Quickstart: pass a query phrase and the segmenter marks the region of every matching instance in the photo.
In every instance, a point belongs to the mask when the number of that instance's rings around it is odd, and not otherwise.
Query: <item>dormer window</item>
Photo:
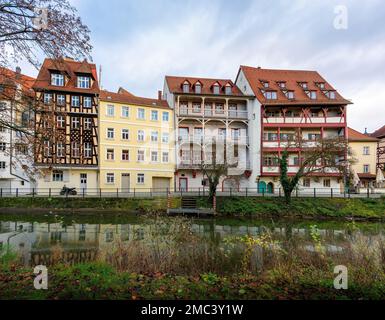
[[[262,84],[264,88],[269,88],[269,82],[267,81],[261,81]]]
[[[220,87],[218,83],[215,83],[213,86],[213,93],[217,95],[221,94],[220,93]]]
[[[318,86],[320,89],[324,89],[325,87],[325,83],[324,82],[320,82],[319,81]]]
[[[336,98],[336,92],[334,91],[324,91],[325,95],[330,99],[333,100]]]
[[[231,95],[232,93],[232,86],[229,84],[228,83],[225,87],[225,94],[227,95]]]
[[[197,94],[201,94],[202,90],[202,87],[200,83],[196,83],[195,86],[195,93]]]
[[[307,82],[302,82],[298,84],[304,89],[308,89],[308,85]]]
[[[288,99],[293,100],[294,98],[294,91],[289,91],[285,92],[285,94],[287,98]]]
[[[317,99],[317,92],[315,91],[307,91],[306,93],[310,99],[315,100]]]
[[[64,86],[64,76],[62,74],[56,73],[52,73],[51,76],[51,85],[56,86]]]
[[[265,90],[264,95],[267,100],[276,100],[277,98],[277,92],[275,91],[266,91]]]
[[[286,87],[286,82],[282,81],[278,82],[277,81],[278,86],[282,89],[285,89]]]
[[[183,83],[183,93],[189,93],[190,89],[190,83],[186,81]]]
[[[91,84],[90,77],[86,76],[78,76],[77,79],[77,87],[80,88],[85,89],[89,89]]]

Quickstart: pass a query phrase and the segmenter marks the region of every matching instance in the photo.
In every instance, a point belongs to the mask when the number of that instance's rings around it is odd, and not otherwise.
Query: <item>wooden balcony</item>
[[[191,118],[195,118],[200,117],[198,118],[229,119],[239,119],[248,120],[248,114],[247,110],[222,110],[195,108],[185,108],[181,107],[177,112],[177,117]]]

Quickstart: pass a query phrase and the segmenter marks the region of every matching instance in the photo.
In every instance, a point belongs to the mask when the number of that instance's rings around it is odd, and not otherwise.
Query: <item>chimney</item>
[[[364,134],[368,135],[366,134],[368,134],[367,129],[366,127],[365,130]]]
[[[160,89],[158,92],[158,100],[162,100],[162,92]]]
[[[18,65],[15,70],[16,75],[16,79],[20,79],[21,71],[21,69]]]

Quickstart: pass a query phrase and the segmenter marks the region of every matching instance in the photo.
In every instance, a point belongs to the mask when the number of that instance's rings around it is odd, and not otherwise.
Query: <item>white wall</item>
[[[252,100],[248,100],[248,104],[247,108],[248,112],[249,124],[248,132],[250,144],[249,154],[250,162],[252,173],[251,177],[248,179],[249,183],[248,187],[253,188],[257,188],[257,176],[260,176],[261,152],[261,105],[256,98]],[[242,70],[241,69],[235,83],[239,88],[244,95],[254,96],[254,94]]]

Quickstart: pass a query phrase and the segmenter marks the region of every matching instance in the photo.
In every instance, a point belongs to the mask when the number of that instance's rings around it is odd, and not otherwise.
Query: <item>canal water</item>
[[[84,262],[94,260],[99,250],[117,242],[122,243],[133,241],[146,241],[151,235],[150,230],[158,229],[159,219],[131,215],[122,217],[110,215],[106,217],[68,216],[49,215],[32,217],[32,216],[0,216],[0,254],[4,254],[8,249],[18,253],[22,262],[26,265],[35,265],[49,261],[53,248],[60,247],[68,262]],[[229,237],[242,237],[248,235],[254,237],[267,232],[284,246],[288,241],[301,241],[308,251],[314,250],[314,232],[316,231],[326,250],[332,252],[342,252],[358,234],[368,242],[384,241],[385,223],[320,221],[270,220],[229,218],[203,219],[194,218],[186,220],[192,233],[196,234],[205,242],[211,241],[219,245]],[[165,219],[172,224],[173,219],[181,219],[177,218],[161,218],[162,227],[163,229]]]

